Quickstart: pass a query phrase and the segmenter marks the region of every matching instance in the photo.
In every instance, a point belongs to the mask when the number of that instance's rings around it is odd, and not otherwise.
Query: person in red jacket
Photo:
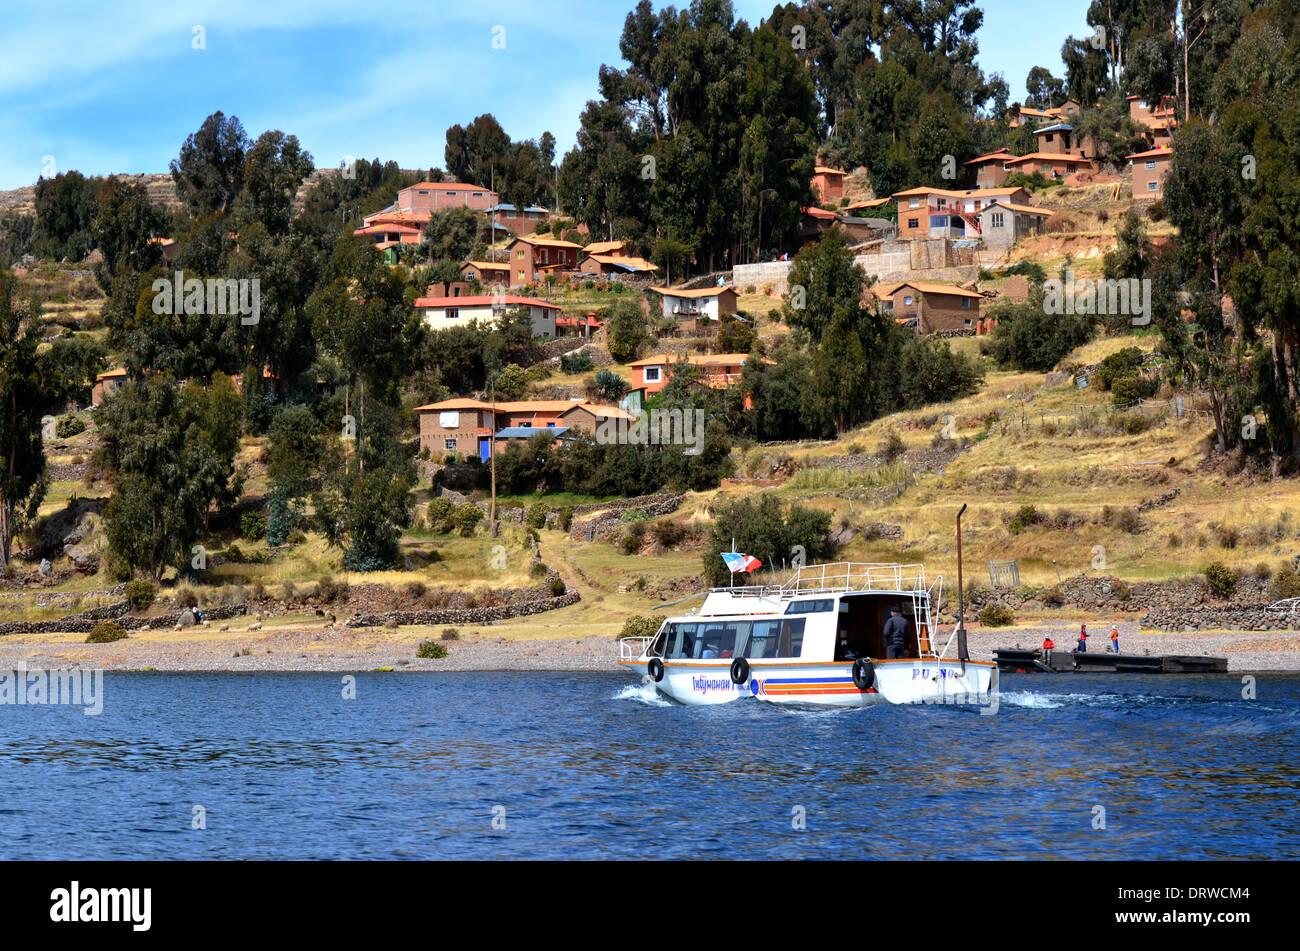
[[[1086,652],[1087,647],[1086,642],[1087,639],[1086,624],[1085,622],[1081,627],[1076,650],[1078,653]]]
[[[1054,642],[1049,634],[1044,640],[1042,646],[1043,662],[1049,666],[1051,663],[1051,656],[1055,646]]]
[[[1118,635],[1117,626],[1113,626],[1110,636],[1112,651],[1117,654],[1119,653],[1118,642]]]

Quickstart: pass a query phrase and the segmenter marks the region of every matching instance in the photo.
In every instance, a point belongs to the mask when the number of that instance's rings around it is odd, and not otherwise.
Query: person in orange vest
[[[1087,638],[1086,623],[1082,623],[1080,633],[1078,639],[1076,651],[1080,653],[1086,652],[1087,647],[1086,642]]]
[[[1110,636],[1111,644],[1113,652],[1117,654],[1119,653],[1118,642],[1118,635],[1117,626],[1113,626]]]
[[[1051,665],[1051,656],[1055,646],[1051,636],[1047,635],[1044,640],[1042,646],[1043,658],[1043,662],[1049,666]]]

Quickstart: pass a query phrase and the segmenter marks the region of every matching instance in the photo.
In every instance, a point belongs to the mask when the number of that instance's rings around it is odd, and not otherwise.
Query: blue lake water
[[[106,674],[102,716],[86,716],[76,707],[0,706],[0,829],[9,859],[254,858],[920,858],[1300,858],[1300,675],[1259,675],[1256,700],[1244,700],[1237,676],[1004,676],[997,715],[953,708],[884,706],[852,711],[783,708],[748,699],[715,707],[668,706],[626,674],[359,674],[355,700],[343,700],[340,674]],[[206,828],[194,830],[194,806],[202,806]]]

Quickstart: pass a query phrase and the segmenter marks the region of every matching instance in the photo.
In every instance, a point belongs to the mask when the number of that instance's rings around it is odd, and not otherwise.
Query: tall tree
[[[181,147],[178,158],[171,161],[171,173],[177,187],[178,196],[191,214],[224,214],[231,210],[243,187],[245,157],[250,142],[239,119],[217,111],[208,117],[197,131],[189,136]]]

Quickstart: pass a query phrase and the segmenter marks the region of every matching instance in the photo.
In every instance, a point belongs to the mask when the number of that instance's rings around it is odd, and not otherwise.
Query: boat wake
[[[634,700],[648,705],[665,707],[673,705],[670,701],[663,697],[649,680],[644,680],[637,684],[625,686],[613,698],[619,700]]]

